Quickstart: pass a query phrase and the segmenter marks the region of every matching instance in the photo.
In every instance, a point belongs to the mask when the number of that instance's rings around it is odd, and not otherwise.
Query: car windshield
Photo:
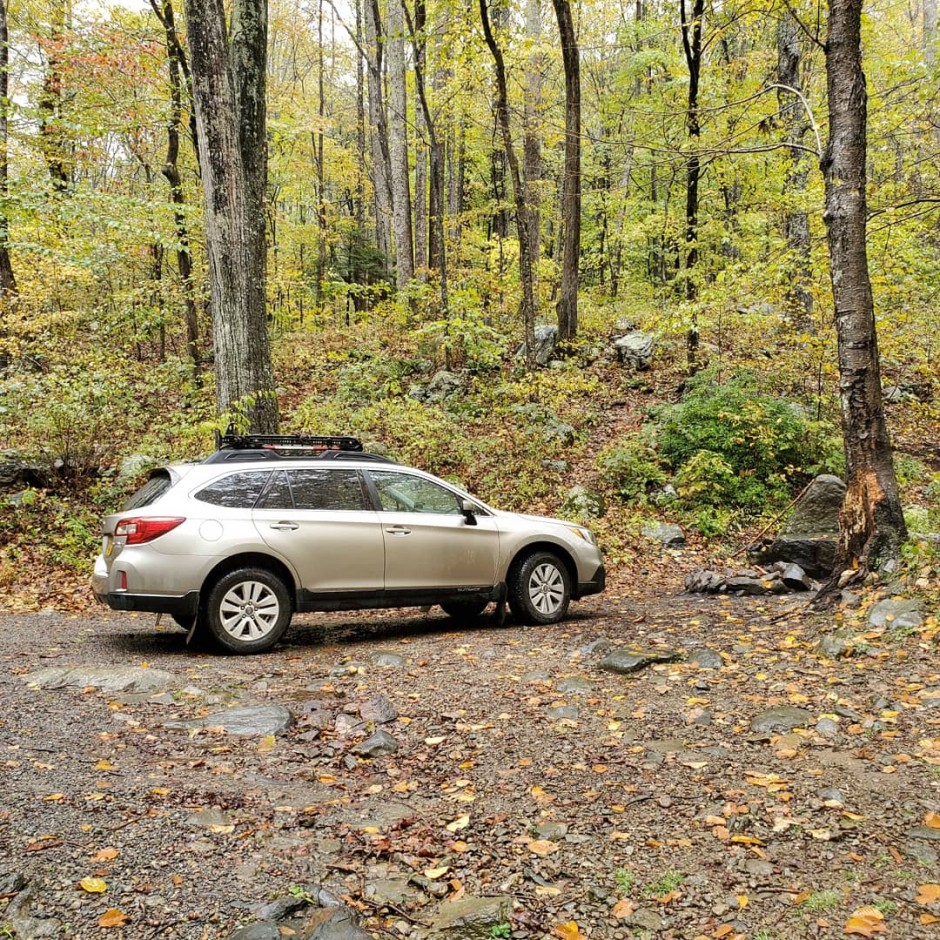
[[[172,478],[167,470],[157,470],[151,476],[124,504],[123,511],[129,511],[145,507],[152,504],[172,486]]]

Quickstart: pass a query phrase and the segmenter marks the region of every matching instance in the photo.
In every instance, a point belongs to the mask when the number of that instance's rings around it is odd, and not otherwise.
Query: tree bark
[[[414,256],[407,131],[407,100],[403,0],[390,0],[387,18],[387,44],[389,64],[390,107],[389,114],[392,202],[396,263],[396,284],[400,291],[414,278]]]
[[[8,134],[9,118],[9,35],[6,0],[0,0],[0,201],[5,207],[9,194]],[[16,281],[10,255],[9,242],[9,220],[4,207],[0,212],[0,297],[6,299],[17,296]]]
[[[542,173],[541,140],[541,117],[544,56],[540,48],[542,33],[541,0],[526,0],[525,15],[525,27],[526,39],[531,45],[531,51],[528,57],[525,87],[524,112],[524,139],[523,144],[524,172],[529,200],[529,244],[534,277],[538,277],[537,267],[540,256],[540,212],[538,187]]]
[[[392,200],[388,125],[382,93],[383,46],[384,36],[378,10],[377,0],[364,0],[365,48],[374,51],[374,57],[367,58],[367,75],[368,103],[371,131],[372,178],[375,209],[377,246],[385,262],[392,257]]]
[[[63,124],[62,104],[63,100],[62,79],[59,65],[60,59],[60,47],[64,41],[65,26],[70,19],[70,0],[57,0],[52,4],[50,32],[45,42],[46,61],[39,101],[39,110],[41,122],[41,147],[53,187],[58,192],[66,192],[71,182],[69,162],[69,152],[70,148]]]
[[[235,0],[229,49],[223,0],[185,0],[204,193],[215,357],[216,396],[219,412],[256,433],[274,433],[278,425],[278,410],[266,323],[264,205],[266,178],[266,149],[265,130],[266,0]]]
[[[693,303],[692,317],[687,336],[687,358],[689,370],[694,372],[697,367],[697,356],[699,341],[698,319],[694,304],[698,294],[695,273],[698,257],[698,242],[699,187],[701,166],[698,150],[701,130],[698,99],[702,59],[702,22],[704,11],[704,0],[692,0],[691,18],[687,13],[685,0],[680,0],[681,28],[683,46],[689,77],[686,116],[686,126],[689,145],[689,155],[686,165],[686,244],[685,275],[686,299]]]
[[[496,77],[496,119],[502,135],[505,154],[509,167],[514,199],[519,247],[520,278],[522,289],[521,309],[525,338],[527,366],[530,370],[534,365],[535,335],[535,299],[530,247],[528,243],[529,222],[527,190],[513,143],[509,115],[508,92],[505,64],[501,49],[492,30],[488,13],[488,0],[479,0],[479,5],[484,36],[494,62]]]
[[[867,97],[862,63],[860,29],[862,0],[830,0],[826,57],[829,119],[829,140],[822,163],[826,195],[825,222],[827,226],[838,350],[842,423],[847,469],[847,492],[842,509],[836,571],[878,568],[899,557],[900,546],[907,537],[883,407],[878,346],[866,247],[867,204],[866,199]]]
[[[811,278],[811,241],[808,213],[802,204],[806,192],[809,169],[808,155],[800,146],[808,129],[807,118],[801,98],[802,88],[801,62],[803,43],[800,27],[791,11],[785,10],[781,15],[777,33],[778,53],[777,79],[782,88],[778,88],[778,102],[787,142],[790,146],[785,188],[785,193],[790,203],[785,210],[784,231],[791,257],[785,294],[787,311],[795,328],[802,332],[813,332],[813,297],[809,289]]]
[[[426,143],[430,139],[426,113],[419,100],[415,110],[414,185],[414,226],[415,264],[419,277],[424,279],[426,270],[430,266],[429,249],[429,218],[428,169],[429,155]],[[426,75],[426,45],[425,32],[427,17],[425,0],[414,0],[414,19],[409,27],[412,43],[416,84],[418,73]]]
[[[578,326],[578,295],[580,275],[581,192],[581,101],[579,52],[569,0],[553,0],[561,40],[565,79],[565,153],[561,208],[563,220],[564,240],[560,292],[557,307],[557,315],[560,341],[570,341],[576,337]]]
[[[175,236],[179,246],[176,251],[177,267],[184,295],[186,339],[186,347],[193,366],[194,379],[199,384],[202,366],[199,345],[199,328],[188,231],[184,211],[185,201],[178,164],[182,115],[182,86],[180,56],[182,51],[176,31],[172,0],[151,0],[151,4],[162,24],[166,35],[167,66],[170,86],[170,113],[167,125],[167,148],[164,164],[161,171],[170,186],[170,196],[174,209]]]

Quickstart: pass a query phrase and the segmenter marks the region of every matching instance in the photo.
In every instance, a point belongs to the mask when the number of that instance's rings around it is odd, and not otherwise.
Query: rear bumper
[[[115,610],[163,613],[184,617],[194,616],[198,613],[199,592],[195,591],[182,595],[161,595],[133,594],[125,592],[110,592],[105,594],[95,593],[96,600]]]
[[[590,580],[578,582],[577,589],[577,596],[578,598],[603,592],[606,585],[606,572],[605,567],[602,563],[596,570]]]

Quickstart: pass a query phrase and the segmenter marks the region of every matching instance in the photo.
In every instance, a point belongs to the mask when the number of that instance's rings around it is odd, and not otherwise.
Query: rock
[[[606,505],[603,497],[581,485],[576,485],[568,490],[562,502],[559,512],[562,517],[582,521],[603,517],[606,511]]]
[[[716,652],[706,648],[695,650],[689,654],[688,661],[699,669],[705,669],[712,670],[722,668],[723,664],[722,657]]]
[[[551,675],[546,671],[533,671],[525,674],[521,677],[521,681],[528,683],[546,683],[550,681]]]
[[[62,926],[58,920],[42,918],[31,916],[30,910],[35,897],[35,887],[28,883],[15,897],[10,900],[3,914],[3,926],[7,925],[13,929],[13,936],[21,940],[40,940],[44,938],[56,937],[61,935]]]
[[[753,577],[739,575],[726,579],[725,586],[726,592],[747,596],[757,596],[777,593],[777,588],[782,586],[782,582],[776,579]]]
[[[429,403],[438,403],[462,391],[466,380],[461,375],[445,370],[440,370],[424,385],[417,383],[410,386],[408,390],[408,396],[416,400]]]
[[[780,706],[763,711],[754,718],[751,723],[751,730],[757,734],[764,734],[785,733],[797,728],[806,727],[813,718],[813,714],[807,710],[792,706]]]
[[[283,936],[276,924],[270,921],[261,921],[238,928],[236,931],[228,936],[228,940],[283,940]]]
[[[920,826],[910,830],[907,834],[908,838],[922,841],[935,842],[940,842],[940,829],[933,828],[928,826]]]
[[[674,661],[679,658],[679,654],[673,651],[641,651],[625,649],[619,649],[613,651],[601,661],[598,668],[618,674],[630,674],[638,671],[653,663]]]
[[[320,909],[305,919],[304,930],[302,934],[303,940],[372,940],[372,935],[359,927],[354,914],[349,908],[344,906]]]
[[[844,796],[841,790],[835,787],[829,787],[822,790],[818,793],[818,798],[824,802],[837,803],[841,806],[845,806],[845,801]]]
[[[935,866],[940,858],[940,854],[932,847],[921,842],[912,842],[903,847],[904,854],[921,864],[927,866]]]
[[[405,664],[405,658],[396,653],[388,651],[376,651],[370,655],[370,661],[375,665],[385,667],[399,667]]]
[[[162,670],[139,667],[107,666],[82,666],[78,667],[49,667],[24,676],[23,680],[33,687],[40,689],[86,688],[91,687],[105,692],[144,693],[162,692],[176,682],[175,676]]]
[[[382,879],[366,883],[365,896],[378,906],[408,907],[420,902],[420,892],[405,878],[399,879]]]
[[[745,869],[750,876],[759,879],[768,879],[772,877],[774,872],[773,864],[765,860],[757,859],[747,859],[745,862]]]
[[[355,752],[364,757],[372,758],[389,755],[395,753],[398,749],[398,745],[395,739],[389,734],[383,730],[379,730],[364,741],[355,747]]]
[[[749,549],[749,557],[758,562],[767,564],[780,561],[799,565],[811,578],[825,578],[832,572],[839,529],[839,514],[846,491],[845,483],[833,475],[820,475],[814,479],[798,502],[776,539]]]
[[[558,327],[554,325],[537,325],[534,330],[535,338],[534,361],[541,367],[546,367],[553,357],[558,337]],[[516,351],[516,358],[525,358],[527,350],[525,342]]]
[[[830,659],[836,659],[850,657],[853,651],[850,643],[846,637],[837,633],[827,634],[820,638],[816,646],[816,651],[821,655]]]
[[[569,446],[573,444],[575,440],[576,434],[574,427],[567,423],[553,420],[547,424],[542,433],[543,440],[548,443],[558,442],[565,446]]]
[[[822,737],[830,739],[838,736],[840,732],[840,727],[838,722],[832,718],[824,717],[819,719],[816,725],[816,730]]]
[[[663,925],[662,918],[653,911],[641,907],[628,917],[625,922],[629,926],[638,928],[651,933],[655,933],[661,930]]]
[[[258,705],[237,707],[190,720],[165,722],[164,727],[171,730],[184,730],[204,728],[221,728],[227,734],[238,737],[263,737],[281,734],[290,728],[293,723],[293,715],[287,708],[277,705]]]
[[[568,828],[567,823],[548,821],[537,824],[534,828],[534,833],[538,839],[553,841],[561,841],[568,833]]]
[[[876,604],[869,613],[869,623],[875,627],[889,626],[893,629],[915,629],[920,627],[924,620],[921,602],[917,599],[896,599],[892,598],[883,600]]]
[[[492,936],[492,928],[509,921],[512,909],[512,899],[508,896],[496,896],[492,897],[465,897],[459,900],[442,904],[437,908],[430,927],[430,934],[443,934],[448,938],[487,938]]]
[[[615,339],[613,344],[618,361],[638,371],[644,371],[650,368],[651,363],[655,350],[655,336],[639,331],[633,331]]]
[[[190,827],[199,829],[228,828],[234,825],[232,821],[222,810],[217,807],[212,807],[193,813],[187,818],[186,823]]]
[[[577,720],[579,716],[579,708],[569,705],[550,707],[545,714],[552,720]]]
[[[608,652],[611,647],[611,641],[606,637],[602,636],[582,646],[576,651],[576,655],[582,658],[588,658],[595,655],[602,655]]]
[[[0,451],[0,488],[37,487],[47,486],[48,481],[47,476],[40,467],[29,461],[15,450]]]
[[[561,679],[557,682],[556,687],[557,691],[561,693],[574,694],[578,695],[583,694],[591,694],[595,689],[594,683],[582,677],[575,676]]]
[[[789,590],[796,592],[803,592],[813,590],[813,585],[812,580],[808,577],[805,571],[797,564],[780,561],[776,563],[775,567],[779,573],[780,579]]]
[[[642,535],[660,542],[667,547],[677,547],[685,545],[686,541],[684,532],[679,525],[671,524],[657,523],[644,525],[641,531]]]
[[[399,715],[397,709],[385,695],[376,694],[363,702],[358,710],[362,720],[383,724],[395,721]]]
[[[126,487],[155,468],[161,465],[162,461],[158,458],[145,454],[135,454],[125,457],[122,461],[115,480],[116,484]]]

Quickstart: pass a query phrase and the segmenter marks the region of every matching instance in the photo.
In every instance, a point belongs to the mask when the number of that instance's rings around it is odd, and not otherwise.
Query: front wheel
[[[290,622],[292,610],[289,592],[281,579],[269,571],[259,568],[242,568],[223,576],[210,590],[206,603],[206,621],[209,631],[216,643],[228,652],[239,654],[259,653],[268,650],[282,637]]]
[[[544,551],[534,553],[515,563],[508,579],[508,601],[514,616],[523,623],[540,624],[550,624],[559,622],[565,617],[571,597],[570,575],[564,563],[554,553]]]
[[[458,622],[464,624],[473,622],[481,615],[488,605],[489,602],[484,600],[457,600],[443,603],[440,605],[445,613]]]

